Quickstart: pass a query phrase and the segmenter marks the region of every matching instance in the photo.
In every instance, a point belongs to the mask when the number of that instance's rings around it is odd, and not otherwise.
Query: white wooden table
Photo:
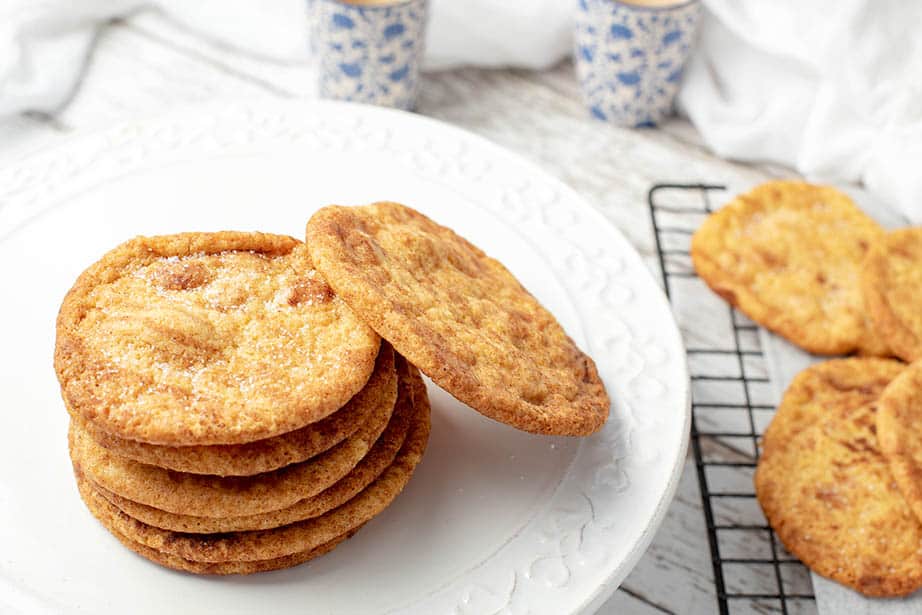
[[[715,182],[736,185],[756,183],[773,173],[768,167],[754,168],[722,161],[699,147],[693,127],[678,119],[657,130],[622,130],[589,119],[580,100],[571,64],[564,63],[549,71],[538,73],[516,70],[491,71],[468,69],[426,74],[418,111],[478,133],[530,159],[577,190],[625,233],[654,271],[658,271],[646,197],[649,187],[656,182]],[[173,107],[224,98],[301,97],[312,91],[308,67],[274,63],[212,41],[189,31],[161,14],[146,13],[113,23],[102,32],[85,68],[83,79],[70,100],[52,114],[31,113],[0,123],[0,166],[59,141],[75,131],[102,127],[127,118],[159,113]],[[686,463],[679,490],[663,525],[643,559],[600,614],[713,613],[716,608],[710,556],[693,461]]]

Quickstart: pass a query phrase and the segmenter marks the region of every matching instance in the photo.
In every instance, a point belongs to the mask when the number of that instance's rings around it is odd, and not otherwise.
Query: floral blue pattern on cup
[[[593,117],[626,126],[642,126],[655,124],[671,114],[685,64],[700,20],[701,6],[698,0],[660,7],[647,7],[610,0],[578,0],[575,39],[575,58],[580,86]]]
[[[321,97],[407,109],[415,108],[419,82],[419,69],[422,58],[426,22],[427,0],[399,0],[390,4],[365,5],[349,3],[342,0],[309,0],[308,4],[311,23],[311,47],[319,62],[319,93]]]

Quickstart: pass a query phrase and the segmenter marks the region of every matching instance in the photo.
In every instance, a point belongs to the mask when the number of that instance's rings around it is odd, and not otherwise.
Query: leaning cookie
[[[909,362],[922,358],[922,311],[919,306],[922,295],[922,226],[889,232],[872,246],[863,263],[861,282],[871,321],[892,349],[895,355]]]
[[[314,214],[306,226],[312,261],[336,292],[361,318],[413,364],[453,396],[490,418],[536,434],[587,435],[599,430],[608,417],[610,402],[593,360],[577,347],[551,313],[542,306],[503,265],[452,231],[408,207],[395,203],[384,202],[360,207],[327,206]]]
[[[859,279],[861,263],[871,246],[883,237],[884,231],[846,196],[834,188],[793,181],[774,181],[763,184],[740,196],[707,218],[692,238],[691,255],[697,274],[719,295],[755,321],[808,351],[816,354],[831,355],[855,352],[880,356],[888,354],[879,332],[868,326]]]

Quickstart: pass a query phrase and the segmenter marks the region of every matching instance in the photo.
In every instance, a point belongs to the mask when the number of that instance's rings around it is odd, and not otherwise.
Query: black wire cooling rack
[[[692,384],[691,442],[703,504],[719,611],[723,614],[751,613],[816,614],[816,605],[808,570],[784,549],[762,515],[753,493],[752,476],[759,453],[759,439],[776,406],[756,325],[717,298],[695,274],[689,254],[691,236],[712,209],[712,197],[722,198],[725,186],[702,184],[658,184],[650,189],[648,199],[664,286],[685,339]]]

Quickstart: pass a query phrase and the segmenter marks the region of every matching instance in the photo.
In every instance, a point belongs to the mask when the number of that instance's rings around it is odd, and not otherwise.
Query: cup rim
[[[688,0],[674,4],[661,6],[649,6],[636,4],[623,0],[603,0],[606,2],[618,5],[635,10],[650,12],[665,12],[687,7],[693,4],[700,3],[702,0]],[[335,0],[338,2],[342,0]]]
[[[395,0],[386,4],[358,4],[344,0],[327,0],[339,5],[350,9],[363,10],[379,10],[403,6],[420,0]],[[689,0],[693,2],[698,0]],[[424,4],[426,0],[422,0]]]

